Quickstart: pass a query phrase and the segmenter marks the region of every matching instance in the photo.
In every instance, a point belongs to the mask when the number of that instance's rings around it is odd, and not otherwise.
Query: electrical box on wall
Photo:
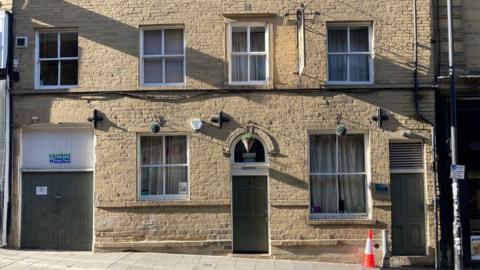
[[[389,185],[385,183],[374,183],[374,189],[375,193],[380,194],[385,194],[389,192]]]

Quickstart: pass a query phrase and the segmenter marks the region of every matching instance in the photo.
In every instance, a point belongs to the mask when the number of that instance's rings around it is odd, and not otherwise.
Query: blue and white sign
[[[450,174],[450,178],[460,179],[464,179],[465,177],[465,167],[464,165],[460,165],[452,164],[451,167]]]
[[[70,155],[71,154],[49,154],[49,163],[54,164],[68,164],[71,162]]]

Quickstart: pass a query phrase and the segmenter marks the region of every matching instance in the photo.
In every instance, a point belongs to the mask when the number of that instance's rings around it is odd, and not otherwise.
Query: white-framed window
[[[62,31],[47,30],[36,32],[35,55],[35,89],[56,89],[78,87],[78,33],[75,31],[61,30]]]
[[[371,25],[360,24],[346,25],[329,24],[327,27],[327,44],[328,66],[327,70],[328,78],[328,83],[335,84],[335,83],[346,84],[368,84],[373,82],[372,40],[372,33]]]
[[[155,28],[145,27],[141,29],[140,48],[140,62],[141,60],[140,75],[141,85],[145,86],[183,85],[185,81],[185,52],[184,29],[179,27]]]
[[[228,43],[229,65],[229,84],[266,84],[268,77],[268,26],[264,23],[236,23],[229,25]]]
[[[189,190],[188,177],[189,173],[188,158],[188,140],[186,135],[140,135],[138,145],[139,149],[138,166],[139,181],[138,186],[140,200],[181,199],[188,199]]]
[[[331,217],[367,217],[367,177],[365,168],[366,166],[365,136],[362,134],[349,134],[342,136],[338,136],[334,134],[311,134],[309,137],[309,163],[310,185],[310,214],[312,218]]]

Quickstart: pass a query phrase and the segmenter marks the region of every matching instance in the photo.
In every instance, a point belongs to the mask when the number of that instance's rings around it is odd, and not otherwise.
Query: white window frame
[[[356,131],[349,131],[349,134],[363,135],[364,143],[364,172],[360,172],[338,173],[338,162],[336,162],[336,173],[312,173],[310,164],[311,160],[310,154],[311,140],[311,136],[322,135],[336,135],[336,156],[338,160],[338,136],[333,132],[323,131],[317,131],[315,132],[310,132],[307,134],[308,138],[307,143],[307,158],[309,189],[309,217],[312,219],[365,219],[369,217],[370,209],[371,199],[369,191],[370,176],[368,173],[369,169],[368,164],[369,155],[368,134],[364,132]],[[365,212],[361,213],[312,213],[311,206],[312,208],[312,200],[311,181],[311,177],[317,175],[323,176],[354,175],[365,175],[365,185],[364,189],[365,195]],[[337,193],[339,192],[338,183],[338,177],[337,180]],[[338,204],[337,206],[337,212],[338,210]]]
[[[269,80],[269,27],[267,23],[250,22],[248,23],[230,23],[228,26],[227,46],[228,66],[228,76],[230,85],[266,85]],[[248,80],[246,81],[233,81],[232,70],[232,57],[235,55],[241,55],[248,56],[248,66],[247,70]],[[260,81],[250,80],[250,57],[255,55],[266,56],[265,75],[265,80]],[[265,52],[250,52],[250,31],[251,27],[265,27]],[[247,52],[233,52],[232,47],[232,27],[247,27]]]
[[[166,27],[150,26],[143,26],[140,30],[140,84],[142,87],[155,86],[181,86],[185,85],[186,79],[186,49],[185,28],[181,26],[170,26]],[[164,51],[164,47],[165,42],[164,33],[165,30],[173,30],[171,29],[182,30],[183,40],[183,54],[165,55]],[[183,82],[165,83],[165,58],[179,58],[181,57],[183,58]],[[163,83],[144,83],[144,58],[153,59],[162,59],[162,71]],[[153,31],[162,31],[162,54],[158,55],[144,55],[144,31]]]
[[[35,32],[35,81],[35,89],[63,89],[74,88],[78,87],[79,75],[77,72],[77,85],[61,85],[61,61],[70,60],[77,60],[77,70],[79,70],[79,53],[77,53],[77,57],[61,57],[60,51],[61,49],[61,43],[60,34],[65,33],[73,33],[77,34],[77,47],[78,45],[78,30],[39,30]],[[40,85],[40,61],[58,61],[58,72],[57,85]],[[57,57],[53,58],[40,58],[39,54],[40,52],[40,35],[45,33],[57,33]]]
[[[137,139],[137,173],[138,177],[137,183],[138,201],[150,201],[173,200],[188,200],[190,195],[190,184],[189,151],[189,146],[190,142],[188,134],[177,133],[173,134],[164,133],[166,134],[138,134]],[[174,194],[152,195],[141,195],[142,177],[141,173],[143,167],[155,167],[159,168],[176,167],[187,167],[187,194]],[[141,137],[162,137],[163,142],[162,146],[163,158],[163,164],[149,165],[142,165],[141,160]],[[166,152],[165,137],[174,137],[177,136],[181,136],[186,138],[186,153],[187,163],[183,164],[165,164],[166,158]],[[164,168],[163,173],[163,190],[165,194],[166,170]]]
[[[373,28],[371,23],[351,23],[347,24],[343,23],[332,23],[327,25],[326,38],[326,47],[327,57],[326,62],[327,64],[326,69],[327,79],[327,83],[332,85],[339,84],[374,84],[374,68],[373,64],[374,60],[373,45]],[[362,55],[369,55],[369,81],[351,81],[350,78],[350,62],[349,64],[350,55]],[[347,55],[347,80],[343,81],[333,81],[329,79],[329,55]],[[368,27],[369,52],[350,52],[350,28],[354,28],[357,27]],[[329,39],[328,34],[328,30],[337,28],[338,29],[347,29],[347,52],[329,52],[328,43]]]

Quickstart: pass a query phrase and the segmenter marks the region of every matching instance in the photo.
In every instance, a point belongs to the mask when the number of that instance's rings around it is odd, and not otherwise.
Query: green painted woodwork
[[[241,253],[264,253],[268,252],[268,215],[267,176],[233,176],[233,251]]]
[[[92,243],[93,187],[93,176],[91,172],[49,172],[47,173],[23,173],[22,180],[22,217],[21,244],[22,248],[43,249],[74,250],[92,250]],[[47,187],[46,195],[37,194],[37,187]]]
[[[425,218],[424,183],[423,173],[407,173],[405,174],[392,174],[391,179],[392,189],[391,187],[392,197],[392,237],[393,255],[397,255],[404,256],[425,255],[426,250]]]

